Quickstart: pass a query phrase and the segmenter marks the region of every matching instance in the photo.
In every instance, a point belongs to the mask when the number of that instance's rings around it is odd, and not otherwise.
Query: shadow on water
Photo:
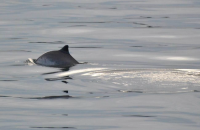
[[[107,21],[109,22],[58,22],[61,23],[110,23],[112,21]]]
[[[15,98],[28,99],[71,99],[71,98],[75,99],[76,98],[77,99],[82,97],[75,97],[68,95],[64,95],[52,96],[48,96],[34,97],[16,97],[10,96],[0,95],[0,98],[9,98],[7,97]],[[65,90],[66,93],[69,91]]]
[[[65,42],[61,41],[49,42],[42,42],[38,41],[40,42],[28,42],[31,43],[40,43],[43,44],[41,43],[50,44],[67,44]]]
[[[118,92],[129,93],[145,93],[143,91],[139,91],[135,90],[136,91],[132,90],[133,91],[127,90],[129,91],[123,90],[118,90]]]
[[[76,129],[85,130],[89,130],[104,129],[115,129],[118,127],[114,126],[86,126],[72,127],[64,127],[66,126],[62,127],[56,127],[50,126],[52,127],[46,126],[48,127],[42,126],[33,126],[29,128],[43,129]]]
[[[49,96],[33,97],[17,97],[2,95],[0,95],[0,98],[13,98],[30,99],[44,100],[48,100],[65,99],[83,99],[87,98],[92,99],[92,98],[97,99],[113,97],[116,97],[118,94],[115,92],[89,92],[87,94],[86,92],[86,96],[83,92],[80,96],[60,95],[54,96]],[[133,93],[132,97],[133,96],[136,94],[150,93],[153,94],[164,94],[164,92],[150,92],[136,91],[132,91],[118,90],[118,92],[125,93]],[[157,117],[155,116],[139,115],[124,115],[122,116],[129,117]],[[199,90],[192,90],[189,92],[200,92]],[[61,92],[68,93],[68,90],[64,90]],[[178,92],[170,92],[170,94],[175,93],[176,93]],[[92,94],[94,96],[88,96]],[[130,96],[132,95],[128,95],[126,96]],[[181,93],[182,92],[180,92],[177,93]]]
[[[12,38],[8,38],[12,40],[24,39],[25,38],[20,38],[14,37]]]
[[[69,82],[66,81],[62,81],[62,82],[67,84]]]
[[[144,47],[142,46],[130,46],[133,47]]]
[[[70,27],[83,27],[88,25],[73,25],[71,26],[67,26]]]
[[[137,25],[141,25],[142,27],[140,28],[161,28],[161,26],[154,26],[142,23],[137,22],[133,22],[133,24]]]
[[[0,97],[10,97],[12,96],[8,96],[0,95]]]
[[[9,65],[12,66],[25,66],[27,64],[12,64],[14,65]]]
[[[73,79],[71,77],[67,76],[62,76],[64,77],[52,78],[45,78],[46,81],[55,81],[60,80]]]
[[[150,19],[154,17],[146,16],[141,16],[139,17],[133,17],[123,18],[126,19]],[[165,18],[163,19],[167,18],[171,18],[167,16],[163,16],[165,17],[157,17],[160,18]]]
[[[73,98],[77,98],[79,97],[74,97],[67,95],[61,95],[59,96],[49,96],[39,97],[27,98],[30,99],[66,99]]]
[[[17,80],[0,80],[1,81],[19,81]]]
[[[155,117],[157,116],[153,116],[141,115],[122,115],[125,117]]]
[[[143,18],[148,19],[153,17],[145,16],[140,16],[140,18]]]
[[[147,25],[147,24],[135,22],[132,23],[134,24],[143,25]]]
[[[31,127],[29,128],[34,128],[41,129],[39,128],[44,129],[44,128],[47,129],[77,129],[74,127]]]
[[[68,90],[63,90],[63,92],[68,93]]]
[[[62,116],[68,116],[68,114],[62,114]]]

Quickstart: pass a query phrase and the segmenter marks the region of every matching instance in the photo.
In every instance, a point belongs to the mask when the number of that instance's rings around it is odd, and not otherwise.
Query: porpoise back
[[[36,64],[43,65],[43,66],[56,67],[62,68],[74,66],[75,65],[80,63],[74,59],[70,54],[68,49],[68,45],[65,45],[62,49],[55,51],[51,51],[46,53],[41,56],[36,60]]]

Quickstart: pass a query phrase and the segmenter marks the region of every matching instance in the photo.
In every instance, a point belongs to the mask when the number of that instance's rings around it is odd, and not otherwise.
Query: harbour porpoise
[[[65,45],[62,49],[55,51],[51,51],[44,54],[37,59],[36,58],[35,63],[40,65],[52,67],[57,67],[62,68],[74,66],[75,65],[80,63],[74,59],[70,54],[68,49],[68,45]]]

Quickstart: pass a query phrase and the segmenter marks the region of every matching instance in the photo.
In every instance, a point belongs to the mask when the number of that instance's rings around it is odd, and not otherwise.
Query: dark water
[[[200,61],[199,57],[200,53],[200,2],[196,0],[184,1],[186,0],[176,0],[160,1],[156,0],[146,1],[130,0],[132,1],[120,0],[113,1],[105,0],[58,0],[28,1],[19,0],[15,1],[3,1],[0,5],[0,100],[0,129],[5,130],[32,130],[65,129],[95,130],[106,129],[112,130],[153,129],[161,129],[192,130],[199,129],[200,125]],[[69,50],[72,56],[80,62],[89,62],[86,64],[80,64],[73,67],[63,69],[40,66],[25,62],[29,58],[36,59],[45,52],[62,48],[65,45],[69,45]]]

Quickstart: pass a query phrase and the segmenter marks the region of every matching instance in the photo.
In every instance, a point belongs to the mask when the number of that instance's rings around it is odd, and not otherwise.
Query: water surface
[[[32,130],[65,129],[95,130],[105,129],[109,130],[156,129],[172,129],[181,130],[186,129],[197,130],[200,126],[200,104],[199,100],[200,84],[200,61],[199,57],[200,53],[200,47],[199,43],[200,39],[200,4],[198,0],[184,1],[186,0],[176,0],[160,1],[156,0],[146,1],[130,0],[132,1],[120,0],[111,1],[107,0],[98,0],[94,1],[90,0],[62,0],[24,1],[19,0],[15,1],[7,1],[1,2],[0,9],[0,68],[0,116],[0,128],[6,130]],[[86,64],[81,64],[68,68],[54,68],[41,66],[25,62],[29,58],[36,59],[47,51],[58,50],[65,45],[69,45],[69,50],[71,55],[80,62],[89,62]]]

